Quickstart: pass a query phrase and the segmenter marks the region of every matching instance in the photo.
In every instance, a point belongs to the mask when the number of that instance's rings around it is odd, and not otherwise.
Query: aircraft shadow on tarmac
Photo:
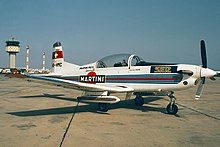
[[[33,116],[51,115],[62,114],[77,113],[86,112],[90,112],[104,114],[108,114],[110,113],[105,113],[98,111],[97,110],[97,104],[95,103],[79,102],[79,105],[64,107],[56,108],[52,108],[36,110],[21,111],[15,112],[8,112],[7,114],[24,117]],[[146,98],[145,99],[145,105],[141,106],[136,106],[134,103],[134,99],[127,100],[123,100],[115,104],[111,105],[110,106],[109,112],[114,109],[118,109],[123,108],[128,109],[139,110],[143,112],[154,111],[164,113],[166,113],[164,107],[150,107],[153,105],[157,105],[159,104],[155,104],[149,103],[155,101],[162,99],[161,97],[148,97]],[[42,94],[44,95],[27,96],[23,96],[18,98],[49,98],[61,100],[76,102],[78,102],[79,101],[75,98],[71,98],[63,97],[60,96],[66,96],[63,94]],[[86,105],[81,105],[82,103]]]

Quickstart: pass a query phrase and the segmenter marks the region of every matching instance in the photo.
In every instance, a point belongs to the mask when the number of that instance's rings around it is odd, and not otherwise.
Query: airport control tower
[[[8,54],[9,52],[9,68],[15,68],[16,66],[16,53],[19,53],[20,51],[20,44],[19,46],[20,42],[16,40],[14,39],[16,38],[12,38],[11,40],[6,41],[6,44],[5,49]]]

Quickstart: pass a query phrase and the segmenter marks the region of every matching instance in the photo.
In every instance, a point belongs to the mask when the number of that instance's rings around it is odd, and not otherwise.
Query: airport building
[[[15,68],[16,68],[16,54],[20,52],[20,42],[16,40],[14,39],[16,38],[12,38],[11,40],[6,41],[5,51],[8,53],[9,53],[9,67],[10,69]]]

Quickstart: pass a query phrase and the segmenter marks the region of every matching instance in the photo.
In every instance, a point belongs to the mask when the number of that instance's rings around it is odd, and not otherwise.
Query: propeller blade
[[[205,41],[203,40],[201,40],[201,45],[200,43],[201,47],[201,52],[202,66],[203,68],[207,68],[207,59],[206,52]]]
[[[205,84],[205,79],[207,78],[203,77],[201,79],[202,84]]]
[[[195,95],[195,99],[199,99],[201,95],[203,88],[203,87],[205,83],[205,77],[202,77],[201,79],[198,87]]]

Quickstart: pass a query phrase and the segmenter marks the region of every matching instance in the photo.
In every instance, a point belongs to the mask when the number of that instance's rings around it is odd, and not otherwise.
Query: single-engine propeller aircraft
[[[198,85],[198,87],[195,96],[197,99],[200,97],[206,77],[215,80],[214,76],[219,76],[219,72],[207,68],[207,59],[206,54],[205,43],[202,39],[201,44],[201,52],[202,66],[183,64],[177,64],[157,63],[147,62],[135,54],[118,54],[105,57],[93,63],[81,66],[69,63],[64,61],[64,56],[61,44],[60,42],[56,42],[53,46],[53,52],[52,56],[53,64],[51,73],[42,75],[24,74],[28,79],[30,81],[40,82],[84,91],[83,95],[77,98],[81,101],[98,103],[98,110],[100,111],[107,112],[109,108],[109,104],[117,103],[121,99],[111,94],[118,93],[127,93],[125,99],[129,99],[133,93],[136,96],[134,101],[137,106],[142,106],[144,102],[143,96],[162,94],[166,95],[170,98],[170,102],[166,108],[168,114],[175,114],[178,112],[178,108],[175,102],[174,91],[185,89]]]

